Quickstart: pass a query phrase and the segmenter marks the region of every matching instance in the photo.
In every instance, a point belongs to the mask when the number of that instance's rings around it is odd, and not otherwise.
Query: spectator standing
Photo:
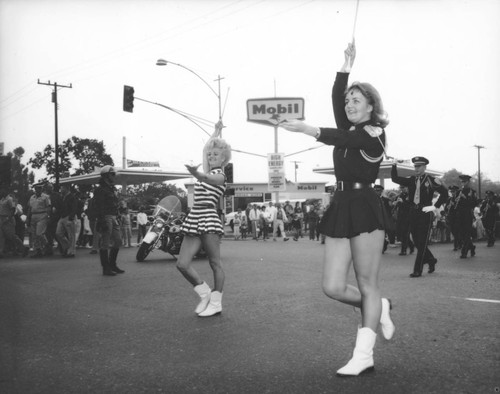
[[[493,191],[489,190],[485,192],[486,197],[481,206],[482,222],[486,233],[487,239],[487,247],[493,247],[495,242],[495,226],[499,211],[498,205],[496,203],[495,199],[495,195]]]
[[[459,177],[462,187],[458,195],[457,208],[457,214],[459,237],[462,244],[461,254],[460,258],[466,258],[469,250],[471,257],[474,257],[476,248],[472,241],[473,210],[477,202],[477,196],[475,191],[470,186],[470,181],[471,177],[468,175],[460,175]]]
[[[259,219],[259,214],[257,210],[257,205],[253,204],[249,214],[249,220],[251,224],[251,226],[252,236],[253,240],[257,240],[257,230]]]
[[[24,247],[23,243],[16,234],[15,229],[15,219],[14,217],[17,205],[13,197],[8,193],[8,189],[2,186],[0,189],[0,257],[3,257],[5,249],[9,249],[16,253],[22,254],[24,258],[27,254],[30,248]]]
[[[54,190],[54,186],[50,183],[46,183],[44,187],[44,192],[49,196],[51,203],[51,212],[48,221],[47,229],[46,233],[47,243],[46,247],[45,254],[49,256],[53,254],[54,241],[56,240],[56,234],[58,222],[60,218],[60,213],[62,202],[62,198],[61,194],[58,190]]]
[[[287,237],[284,226],[284,223],[289,222],[286,214],[280,203],[276,203],[276,207],[273,207],[270,202],[270,208],[275,208],[271,210],[272,214],[273,224],[273,241],[276,241],[276,235],[278,228],[283,236],[283,241],[288,241],[289,238]]]
[[[34,252],[31,257],[36,258],[44,256],[47,245],[46,231],[47,231],[48,222],[51,211],[51,204],[50,197],[43,193],[43,182],[33,185],[35,192],[30,198],[28,204],[27,226],[29,227],[33,238],[33,246]]]
[[[317,236],[316,234],[317,226],[317,225],[319,221],[318,208],[314,205],[313,204],[310,208],[309,213],[307,218],[309,235],[309,239],[311,240],[315,240]]]
[[[244,240],[246,240],[247,236],[248,226],[248,219],[245,213],[246,212],[242,212],[241,223],[240,227],[241,237]]]
[[[122,241],[122,245],[126,247],[131,247],[131,240],[132,236],[131,227],[131,219],[130,215],[129,210],[125,201],[121,201],[119,211],[119,216],[120,220],[119,220],[121,232]]]
[[[293,233],[293,240],[297,242],[302,233],[302,223],[300,218],[298,214],[294,213],[291,220],[291,230]]]
[[[147,215],[144,211],[144,207],[140,207],[137,216],[137,224],[138,228],[137,241],[137,246],[139,246],[143,239],[146,234],[147,230],[148,219]]]
[[[97,254],[99,249],[100,233],[95,229],[96,223],[96,218],[95,201],[93,196],[88,200],[87,207],[87,214],[89,219],[89,223],[92,233],[92,239],[91,241],[92,249],[89,254]]]
[[[241,238],[241,234],[240,230],[242,213],[240,208],[239,207],[237,211],[235,214],[233,219],[234,227],[234,240],[237,240]]]
[[[76,239],[75,222],[77,219],[77,199],[72,192],[69,184],[61,184],[62,203],[60,213],[60,218],[57,225],[56,236],[62,248],[64,257],[71,258],[75,257],[76,247]]]

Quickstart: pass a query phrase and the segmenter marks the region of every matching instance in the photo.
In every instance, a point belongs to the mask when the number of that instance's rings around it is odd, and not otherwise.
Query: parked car
[[[226,226],[230,226],[232,229],[234,226],[234,217],[236,213],[237,212],[232,212],[225,214],[225,224]]]

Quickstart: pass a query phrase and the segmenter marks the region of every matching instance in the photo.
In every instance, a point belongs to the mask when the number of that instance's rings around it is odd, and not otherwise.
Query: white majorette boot
[[[381,299],[382,305],[382,310],[381,314],[380,321],[381,330],[383,335],[386,340],[390,340],[393,336],[395,331],[395,326],[392,321],[390,315],[390,311],[392,308],[391,300],[384,298]]]
[[[371,329],[367,327],[358,328],[358,330],[355,348],[353,352],[353,356],[349,362],[343,367],[337,371],[337,376],[356,376],[364,372],[372,371],[374,369],[373,352],[373,348],[375,344],[377,334]]]
[[[205,310],[199,313],[198,316],[203,317],[207,317],[212,316],[218,314],[220,314],[222,310],[221,301],[222,297],[222,293],[217,291],[212,291],[210,297],[210,301],[208,305]]]
[[[198,314],[204,311],[209,303],[210,302],[210,298],[211,290],[207,283],[203,281],[203,283],[194,287],[194,291],[200,296],[201,300],[197,306],[194,313]]]

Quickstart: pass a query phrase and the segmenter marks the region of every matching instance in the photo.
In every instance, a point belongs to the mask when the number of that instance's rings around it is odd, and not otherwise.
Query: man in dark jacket
[[[495,193],[489,190],[485,192],[486,197],[482,204],[480,208],[482,219],[481,219],[487,235],[487,247],[491,247],[494,246],[495,240],[495,226],[499,210],[495,200]]]
[[[462,186],[457,198],[457,203],[456,207],[457,213],[457,222],[459,237],[462,243],[461,255],[460,258],[467,258],[468,251],[470,251],[471,257],[474,257],[476,248],[472,241],[472,236],[474,215],[473,211],[477,203],[477,196],[475,190],[471,189],[470,184],[471,175],[460,175],[459,178]]]
[[[108,276],[113,276],[124,271],[117,266],[117,258],[121,242],[120,226],[118,220],[118,211],[119,201],[116,190],[114,186],[116,173],[112,166],[106,165],[100,171],[101,178],[99,184],[94,193],[93,206],[96,217],[96,231],[100,233],[101,238],[99,247],[100,259],[103,270],[103,275]]]

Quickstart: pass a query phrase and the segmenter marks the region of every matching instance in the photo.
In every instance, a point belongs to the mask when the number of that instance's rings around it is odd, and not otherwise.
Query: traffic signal
[[[226,174],[226,179],[227,183],[233,183],[233,163],[229,163],[225,166],[224,170],[225,176]]]
[[[124,90],[123,107],[123,111],[132,113],[133,111],[134,103],[134,88],[130,86],[124,85]]]

